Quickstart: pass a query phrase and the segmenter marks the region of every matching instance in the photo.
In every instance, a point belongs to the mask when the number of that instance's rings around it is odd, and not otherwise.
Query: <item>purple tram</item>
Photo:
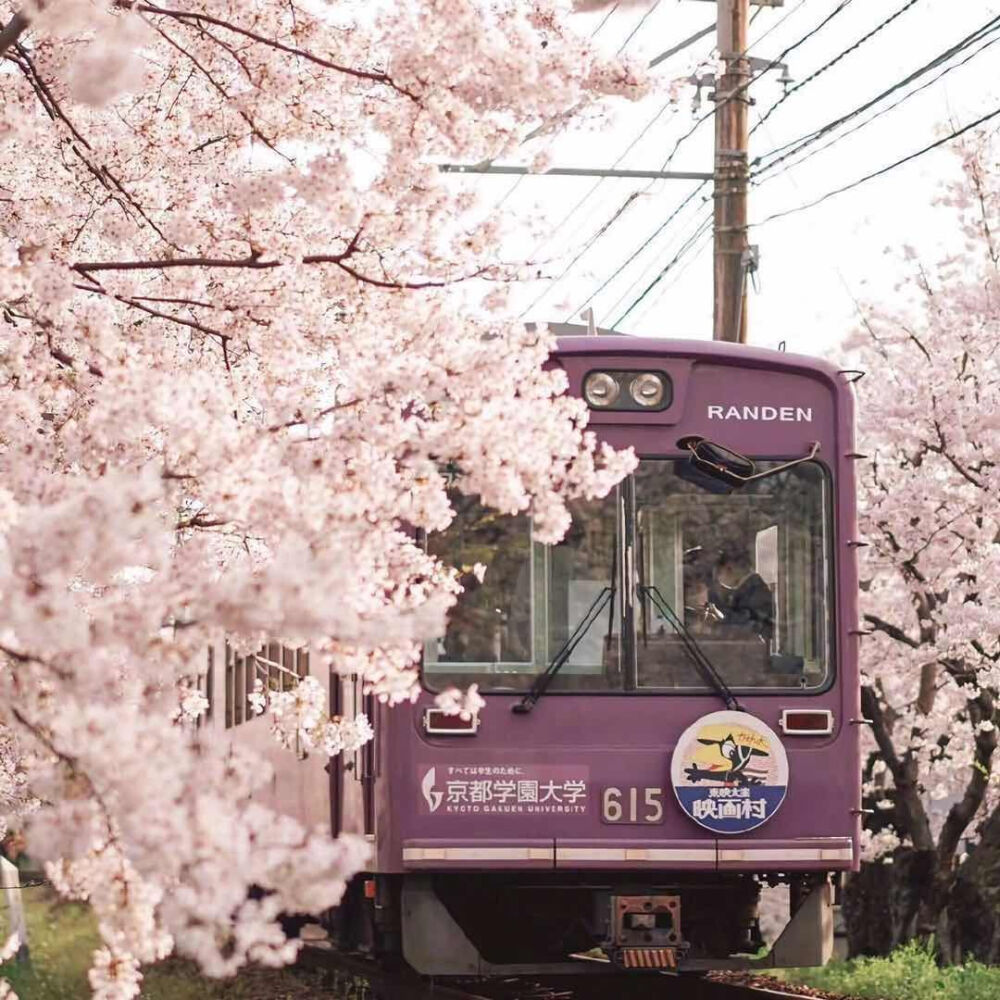
[[[373,841],[373,870],[356,880],[333,920],[342,944],[401,959],[419,973],[436,976],[608,973],[824,964],[832,950],[832,883],[859,864],[860,805],[858,632],[853,394],[846,373],[816,359],[718,342],[640,339],[564,327],[553,359],[591,410],[590,428],[614,446],[635,448],[638,469],[604,500],[576,502],[567,538],[553,547],[534,542],[529,518],[500,516],[466,495],[454,498],[458,517],[447,531],[427,538],[428,548],[455,566],[486,565],[482,581],[470,573],[445,635],[425,649],[422,697],[414,706],[374,710],[376,739],[355,756],[300,784],[286,807],[307,812],[327,793],[334,829],[357,830]],[[763,949],[757,915],[762,886],[788,885],[788,922],[769,950]],[[434,709],[434,691],[475,683],[488,703],[480,718],[469,723]],[[331,695],[343,712],[365,703],[355,683],[334,681]]]

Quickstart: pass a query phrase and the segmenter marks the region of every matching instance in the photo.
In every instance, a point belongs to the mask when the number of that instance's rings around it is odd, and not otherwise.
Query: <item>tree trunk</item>
[[[909,940],[918,933],[918,916],[925,912],[925,905],[932,897],[935,878],[935,856],[933,851],[918,851],[911,848],[900,848],[893,855],[892,863],[863,863],[860,872],[850,877],[845,887],[843,906],[843,914],[847,932],[849,956],[870,955],[886,955],[900,944]]]
[[[968,860],[959,867],[948,905],[949,915],[958,954],[952,959],[975,958],[987,964],[1000,964],[1000,809],[995,809],[983,827],[980,841],[971,852]]]

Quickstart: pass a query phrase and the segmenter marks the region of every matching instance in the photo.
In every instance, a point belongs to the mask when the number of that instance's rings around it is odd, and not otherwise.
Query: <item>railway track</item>
[[[804,1000],[851,1000],[820,991],[783,984],[767,977],[744,974],[711,974],[707,976],[688,976],[665,973],[638,976],[598,977],[593,976],[547,977],[536,980],[526,977],[502,980],[461,980],[442,984],[403,970],[385,969],[372,960],[356,955],[340,953],[327,946],[307,946],[300,955],[300,966],[324,972],[324,984],[330,989],[329,1000],[337,1000],[346,993],[361,1000]]]

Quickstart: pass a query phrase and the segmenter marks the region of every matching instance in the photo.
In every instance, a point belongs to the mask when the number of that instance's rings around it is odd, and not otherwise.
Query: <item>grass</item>
[[[900,948],[887,958],[865,958],[831,963],[824,968],[789,970],[783,976],[787,981],[838,994],[870,1000],[997,1000],[1000,996],[1000,967],[990,967],[973,961],[961,966],[940,967],[936,964],[932,946],[914,942]]]
[[[28,925],[30,963],[20,964],[10,962],[0,967],[0,977],[8,980],[21,1000],[89,1000],[91,992],[87,979],[92,953],[100,944],[91,912],[85,906],[58,901],[52,892],[45,888],[32,887],[22,891]],[[142,1000],[307,1000],[320,996],[349,1000],[364,1000],[368,992],[363,984],[349,978],[334,982],[315,971],[248,968],[231,980],[211,980],[200,976],[196,967],[185,961],[172,959],[143,969]],[[5,909],[0,895],[0,943],[6,939],[8,931]]]

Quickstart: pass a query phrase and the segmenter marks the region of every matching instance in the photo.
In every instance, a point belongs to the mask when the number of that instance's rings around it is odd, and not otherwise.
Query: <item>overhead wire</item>
[[[751,225],[758,226],[813,208],[838,195],[858,187],[871,180],[884,175],[904,164],[912,161],[999,116],[1000,116],[1000,105],[988,113],[941,138],[919,149],[849,183],[833,190],[807,203],[775,213]]]
[[[586,301],[580,308],[584,308],[649,245],[704,186],[706,182],[701,182],[677,207],[668,217],[623,264],[618,267]],[[526,309],[525,313],[534,308],[571,269],[593,245],[624,213],[625,208],[633,203],[634,198],[630,197],[615,214],[612,219],[601,227],[569,264]],[[694,133],[701,123],[716,113],[720,106],[737,97],[753,81],[748,81],[745,85],[721,101],[708,113],[698,120],[690,130],[676,142],[671,152],[660,168],[665,170],[684,141]],[[777,61],[802,44],[819,31],[834,17],[849,5],[853,0],[841,0],[834,11],[818,25],[782,52]],[[559,222],[549,234],[546,242],[551,239],[597,190],[604,181],[603,177],[595,183]],[[671,102],[661,107],[615,162],[613,168],[617,166],[667,109]],[[767,34],[806,4],[809,0],[802,0],[797,6],[787,13],[760,38]],[[757,39],[747,47],[747,52],[761,39]],[[655,182],[651,182],[642,193],[648,192]],[[696,41],[700,35],[694,35],[688,42]],[[777,63],[772,61],[767,68],[771,68]],[[763,8],[759,8],[755,15],[759,15]]]
[[[760,165],[754,176],[767,172],[821,138],[874,107],[894,93],[942,65],[953,57],[1000,28],[1000,15],[997,15],[932,59],[859,106],[812,131],[772,149],[754,159],[753,165]]]
[[[560,232],[565,225],[590,199],[603,185],[608,178],[599,178],[564,215],[549,232],[545,239],[534,248],[533,254],[536,254]],[[612,165],[611,169],[617,168],[625,158],[646,135],[659,120],[674,104],[673,100],[668,99],[643,126],[638,133],[618,156]],[[649,191],[656,182],[652,180],[643,190]],[[693,36],[686,43],[691,44],[697,41],[697,37]],[[671,54],[676,54],[681,49],[677,49]]]
[[[912,98],[935,84],[948,74],[963,67],[1000,41],[999,33],[961,61],[951,66],[947,66],[936,75],[916,88],[904,94],[892,103],[842,133],[833,135],[829,141],[819,146],[804,146],[791,156],[805,149],[809,150],[798,159],[783,159],[784,166],[775,172],[770,172],[756,183],[761,184],[783,175],[804,163],[816,155],[823,152],[881,118]]]
[[[615,329],[649,294],[675,266],[679,263],[694,244],[705,232],[711,230],[713,223],[713,216],[711,212],[671,259],[622,314],[615,319],[611,328]]]
[[[527,175],[520,175],[508,189],[492,207],[492,211],[496,211],[504,205],[526,179]],[[620,3],[615,3],[611,8],[604,16],[588,37],[591,41],[601,32],[618,9]],[[554,136],[544,148],[549,148],[554,140]]]
[[[584,309],[627,267],[633,262],[680,213],[708,183],[708,181],[701,181],[674,209],[657,227],[643,243],[602,282],[600,286],[591,293],[579,308]]]
[[[832,255],[830,259],[833,269],[852,304],[862,324],[868,326],[869,320],[845,275],[837,259],[836,255]],[[762,120],[758,122],[769,137],[773,141],[769,130]],[[799,185],[793,173],[790,178],[792,184],[798,192]]]
[[[690,129],[679,138],[660,169],[665,171],[673,160],[683,143],[693,135],[703,123],[716,115],[721,107],[739,98],[755,82],[767,72],[781,64],[787,55],[804,44],[818,33],[853,2],[853,0],[840,0],[837,6],[817,25],[796,41],[789,45],[776,57],[768,62],[755,74],[751,74],[750,77],[714,105],[712,109],[698,119]]]
[[[908,0],[904,4],[854,43],[790,88],[761,115],[759,120],[750,131],[751,136],[765,122],[775,110],[793,95],[855,51],[872,38],[876,36],[916,4],[920,0]]]
[[[711,239],[704,239],[706,235],[711,235],[711,229],[702,223],[697,229],[694,240],[681,250],[678,260],[668,265],[667,273],[674,269],[693,247],[698,246],[693,254],[674,276],[673,280],[665,282],[660,289],[634,317],[636,321],[643,316],[662,299],[665,294],[675,287],[687,271],[711,243]],[[800,2],[789,10],[748,45],[745,54],[751,51],[789,19],[803,9],[810,0],[800,0]],[[645,275],[633,282],[608,310],[608,315],[613,314],[629,296],[638,284],[645,280]],[[614,325],[630,315],[637,302],[615,320]],[[759,7],[751,19],[751,24],[764,12],[765,7]]]
[[[840,0],[836,7],[816,25],[782,51],[779,55],[715,105],[710,111],[697,120],[691,128],[677,140],[660,169],[665,171],[685,141],[693,135],[702,124],[717,113],[720,107],[740,97],[756,79],[782,62],[787,55],[811,39],[852,3],[852,0]],[[615,213],[586,243],[583,250],[575,256],[566,269],[528,306],[523,315],[535,307],[614,223],[622,216],[635,199],[630,197]],[[643,243],[585,302],[583,308],[590,302],[663,231],[666,226],[707,182],[702,182]],[[616,322],[626,317],[650,292],[678,261],[679,257],[668,263]],[[603,179],[597,182],[557,225],[550,233],[548,239],[552,238],[602,183]],[[651,121],[616,162],[615,167],[652,125]],[[691,243],[685,243],[680,252],[681,257],[689,248]],[[654,117],[653,122],[664,112],[664,107]],[[800,9],[808,0],[803,0],[795,10]],[[695,235],[700,236],[704,229],[699,229]],[[790,10],[781,21],[792,14]],[[646,187],[647,192],[652,185]]]
[[[679,284],[689,269],[701,256],[707,247],[712,244],[712,232],[711,227],[703,227],[682,257],[684,264],[680,267],[680,260],[673,270],[673,277],[669,280],[663,282],[659,290],[651,297],[647,297],[646,304],[632,315],[632,323],[636,323],[661,301],[669,292]]]
[[[673,238],[676,234],[668,230],[668,234],[671,238],[657,253],[652,255],[652,260],[624,289],[615,301],[603,311],[602,323],[616,313],[625,302],[629,301],[634,294],[649,281],[650,277],[662,267],[661,257],[682,241]],[[643,254],[647,248],[651,247],[658,236],[657,235],[643,243],[630,260],[618,268],[587,301],[589,303],[620,274],[624,271],[630,262]],[[694,210],[697,215],[706,200],[703,195],[701,204]],[[678,208],[671,216],[671,222],[680,213]],[[664,223],[662,229],[667,230],[669,223]],[[691,203],[686,198],[684,204]]]
[[[746,53],[750,52],[766,38],[768,37],[791,17],[802,10],[809,0],[799,0],[799,3],[785,12],[784,15],[772,24],[747,46]],[[750,22],[752,24],[756,17],[762,13],[765,9],[763,6],[758,8]]]
[[[521,313],[522,317],[535,308],[572,269],[601,237],[621,218],[639,197],[648,193],[656,183],[655,178],[638,191],[631,192],[608,219],[584,242],[583,246],[557,276],[548,282],[545,288],[528,305]],[[536,255],[590,199],[608,178],[599,178],[569,210],[549,232],[543,241],[537,244],[532,252],[532,256]],[[673,106],[674,102],[668,99],[643,126],[613,162],[611,169],[617,168],[666,112]],[[635,29],[623,45],[627,45],[635,33]],[[693,37],[687,41],[691,44],[698,39]]]
[[[659,7],[662,0],[657,0],[649,8],[619,47],[616,54],[621,54],[628,45],[645,24],[648,19],[656,10]]]

